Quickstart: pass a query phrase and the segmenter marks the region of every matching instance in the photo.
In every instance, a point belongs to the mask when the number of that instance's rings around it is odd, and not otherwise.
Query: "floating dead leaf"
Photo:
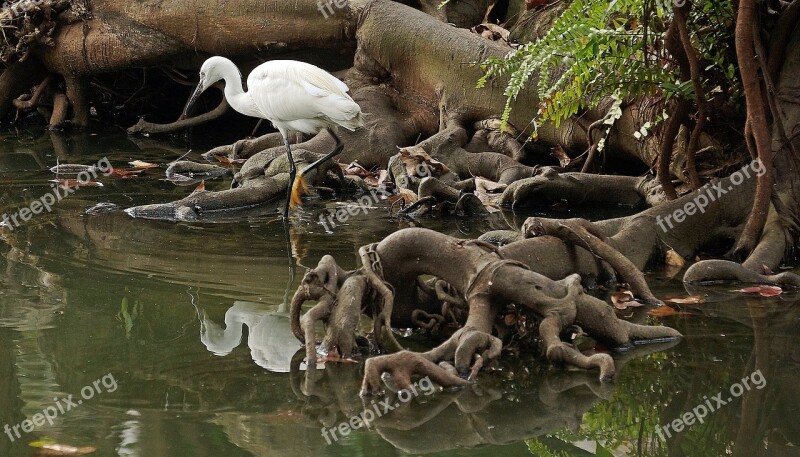
[[[643,303],[637,301],[634,297],[633,293],[629,291],[619,291],[611,294],[611,298],[613,306],[617,309],[622,310],[634,307],[638,307],[643,306]]]
[[[557,159],[561,167],[566,167],[570,164],[572,160],[569,156],[564,148],[559,145],[551,148],[550,156],[551,156]]]
[[[396,201],[397,202],[402,200],[401,206],[405,207],[414,203],[418,200],[417,196],[413,191],[402,188],[397,189],[400,194],[389,197],[387,200],[390,205],[394,205]]]
[[[97,449],[94,447],[89,446],[85,447],[78,447],[56,443],[46,440],[42,440],[29,443],[29,446],[40,449],[40,450],[33,455],[40,456],[79,456],[94,453]]]
[[[110,175],[120,177],[126,179],[136,177],[147,169],[143,168],[128,170],[124,170],[115,168],[111,170]]]
[[[59,184],[59,186],[66,188],[93,187],[103,187],[103,183],[92,181],[81,181],[73,179],[54,179],[49,182],[55,182]]]
[[[238,165],[242,164],[247,161],[245,160],[247,159],[232,159],[227,156],[223,155],[214,155],[213,157],[220,163],[226,165]]]
[[[764,297],[768,297],[780,295],[783,291],[781,287],[768,285],[759,285],[745,288],[737,290],[737,292],[746,293],[756,293]]]
[[[664,317],[676,315],[684,315],[688,313],[682,311],[678,311],[673,308],[669,306],[662,306],[655,308],[648,311],[648,316],[659,317]]]
[[[446,165],[431,157],[428,154],[423,148],[416,146],[410,146],[412,147],[400,148],[400,160],[404,163],[406,170],[408,176],[422,177],[435,176],[439,176],[450,171]]]
[[[129,162],[130,165],[136,168],[146,169],[159,167],[158,166],[158,165],[147,162],[146,162],[139,160],[136,160]]]
[[[665,301],[676,304],[680,304],[684,305],[687,304],[694,305],[701,304],[705,303],[705,299],[700,296],[687,296],[689,297],[675,298],[670,298],[665,300]]]

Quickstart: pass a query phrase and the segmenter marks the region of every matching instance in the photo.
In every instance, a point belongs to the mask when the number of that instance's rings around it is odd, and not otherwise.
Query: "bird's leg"
[[[295,180],[296,174],[296,167],[292,156],[290,144],[288,138],[284,133],[283,137],[284,141],[287,151],[287,156],[289,168],[289,175],[290,173],[287,189],[287,195],[283,215],[284,218],[288,218],[291,197],[293,184]]]
[[[344,145],[335,133],[328,127],[327,132],[333,137],[336,142],[334,149],[329,153],[312,163],[301,171],[297,180],[295,181],[293,172],[291,175],[290,180],[291,185],[289,195],[290,200],[289,201],[292,207],[301,205],[301,197],[303,192],[307,190],[304,180],[304,175],[312,171],[331,158],[339,154],[343,149]]]
[[[332,129],[328,128],[327,131],[332,137],[335,140],[336,144],[333,150],[329,153],[314,162],[307,167],[302,171],[302,174],[306,174],[313,170],[326,161],[342,152],[344,146],[340,139],[334,132]]]

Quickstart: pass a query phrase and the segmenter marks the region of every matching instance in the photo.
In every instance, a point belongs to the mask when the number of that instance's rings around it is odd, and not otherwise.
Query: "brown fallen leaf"
[[[690,313],[675,310],[675,309],[668,306],[662,306],[655,308],[648,311],[648,316],[659,317],[664,317],[676,315],[685,315]]]
[[[450,171],[447,166],[441,162],[429,156],[427,152],[422,148],[417,146],[410,146],[412,147],[400,148],[400,160],[404,163],[406,170],[408,176],[422,177],[435,176],[439,176]]]
[[[390,205],[394,205],[396,201],[402,200],[402,206],[405,207],[416,202],[418,200],[418,196],[412,190],[402,188],[398,188],[399,194],[390,197],[386,200]]]
[[[686,264],[686,260],[679,254],[675,250],[671,249],[666,252],[665,261],[666,265],[675,266],[682,268]]]
[[[143,168],[128,170],[124,170],[115,168],[111,171],[110,175],[120,177],[124,179],[136,177],[147,169]]]
[[[666,276],[671,278],[678,274],[682,270],[686,263],[685,259],[679,254],[671,249],[666,252],[665,259],[665,266],[666,264],[665,272]]]
[[[136,160],[129,162],[130,165],[136,168],[146,169],[158,167],[158,165],[147,162],[146,162],[139,160]]]
[[[507,42],[509,38],[510,32],[506,29],[498,25],[490,23],[483,23],[475,26],[470,29],[473,33],[476,33],[492,41],[497,41],[502,40]]]
[[[474,193],[478,198],[490,212],[499,211],[497,201],[502,193],[502,192],[507,186],[506,184],[502,184],[480,177],[475,177],[475,185],[476,189]]]
[[[677,298],[670,298],[665,300],[665,301],[676,304],[693,304],[693,305],[705,303],[704,297],[698,296],[687,296],[689,297]]]
[[[45,441],[38,441],[29,443],[29,446],[41,449],[33,455],[40,456],[79,456],[94,453],[97,449],[94,447],[89,446],[85,447],[77,447]]]
[[[768,297],[780,295],[783,291],[781,287],[768,285],[759,285],[745,288],[737,290],[737,292],[746,293],[756,293],[764,297]]]
[[[194,192],[203,191],[205,190],[205,184],[204,180],[200,180],[202,181],[195,187]]]
[[[214,155],[213,157],[219,162],[222,164],[227,165],[238,165],[242,164],[247,161],[245,160],[247,159],[231,159],[227,156],[223,155]]]
[[[615,292],[611,294],[612,303],[615,308],[620,310],[624,310],[633,307],[638,307],[643,306],[643,303],[637,301],[634,297],[633,293],[629,291],[621,291],[619,292]]]
[[[361,165],[354,161],[347,165],[343,167],[343,173],[347,175],[351,175],[358,176],[363,178],[374,174],[368,170]]]
[[[59,184],[59,186],[67,188],[92,187],[103,187],[103,183],[93,181],[89,181],[83,182],[78,180],[72,179],[54,179],[49,182],[55,182]]]

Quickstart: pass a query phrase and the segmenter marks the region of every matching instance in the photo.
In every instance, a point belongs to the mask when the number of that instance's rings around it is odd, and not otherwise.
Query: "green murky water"
[[[56,205],[52,213],[38,215],[14,230],[3,229],[0,250],[0,423],[0,456],[28,456],[37,451],[27,444],[44,438],[75,446],[94,446],[98,456],[244,456],[381,455],[504,456],[537,455],[606,455],[593,444],[598,440],[617,455],[715,456],[720,455],[800,455],[798,376],[800,372],[800,296],[787,294],[772,298],[747,298],[725,286],[710,291],[709,303],[659,320],[684,332],[684,341],[615,354],[621,369],[614,384],[598,384],[594,374],[548,368],[533,358],[504,360],[502,372],[482,375],[475,388],[421,397],[378,420],[372,429],[355,431],[329,444],[320,432],[374,406],[358,398],[361,364],[335,365],[308,375],[295,355],[300,346],[289,332],[284,306],[302,276],[302,266],[290,277],[286,236],[272,205],[227,224],[180,224],[133,220],[120,211],[88,217],[83,212],[101,201],[126,207],[181,198],[192,190],[162,181],[163,168],[133,179],[102,177],[102,188],[84,188]],[[135,159],[164,164],[185,153],[186,144],[127,138],[118,134],[58,136],[34,132],[10,132],[0,140],[0,205],[7,214],[49,191],[50,167],[58,161],[91,164],[106,156],[117,167]],[[315,222],[324,205],[317,202],[296,215],[289,235],[292,257],[300,265],[314,265],[323,254],[333,254],[343,267],[355,266],[357,248],[409,224],[390,218],[384,207],[353,218],[329,235]],[[505,223],[451,218],[428,218],[423,225],[467,238]],[[671,423],[700,405],[715,406],[702,420],[659,440],[655,428]],[[650,276],[653,287],[661,296],[686,294],[679,281],[658,273]],[[758,369],[763,378],[753,378],[739,398],[729,399],[731,386]],[[51,425],[36,413],[59,410]],[[27,433],[20,426],[26,418],[40,423]],[[207,189],[225,189],[228,181],[206,182]],[[523,216],[505,216],[511,222],[521,223]],[[635,310],[633,319],[645,319],[643,310]],[[711,402],[715,395],[727,404]]]

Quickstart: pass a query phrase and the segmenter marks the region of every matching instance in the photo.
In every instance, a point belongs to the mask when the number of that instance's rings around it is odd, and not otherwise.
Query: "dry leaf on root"
[[[422,177],[435,176],[439,176],[450,171],[447,166],[441,162],[429,156],[427,152],[422,148],[417,146],[410,146],[412,147],[400,148],[400,160],[404,163],[406,170],[408,176]]]
[[[633,293],[629,291],[619,291],[611,294],[611,298],[613,306],[617,309],[622,310],[634,307],[638,307],[643,306],[643,303],[637,301],[634,297]]]
[[[402,206],[405,207],[414,203],[418,200],[418,196],[413,191],[402,188],[398,189],[399,194],[390,197],[386,200],[390,205],[394,205],[398,201],[402,200]]]
[[[475,194],[484,205],[488,208],[498,210],[498,207],[496,203],[503,190],[507,187],[507,185],[494,182],[482,177],[475,177],[475,188],[476,186]]]
[[[220,163],[224,165],[238,165],[242,164],[246,162],[246,159],[231,159],[227,156],[223,155],[214,155],[213,157]]]

